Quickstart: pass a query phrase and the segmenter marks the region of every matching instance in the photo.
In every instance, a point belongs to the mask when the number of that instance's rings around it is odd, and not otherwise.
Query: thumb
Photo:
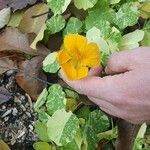
[[[111,55],[109,59],[108,60],[107,66],[106,66],[105,70],[106,74],[108,74],[112,75],[118,73],[123,73],[127,71],[130,71],[131,69],[131,67],[133,60],[131,57],[132,57],[131,51],[123,51],[121,52],[117,52]]]

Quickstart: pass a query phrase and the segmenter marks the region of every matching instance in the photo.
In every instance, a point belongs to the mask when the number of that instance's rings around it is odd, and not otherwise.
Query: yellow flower
[[[68,79],[73,80],[77,80],[86,77],[88,74],[88,70],[90,67],[94,67],[99,65],[100,63],[100,52],[98,46],[94,43],[93,42],[89,43],[85,37],[77,34],[68,34],[64,39],[64,43],[61,49],[58,53],[58,61],[66,75]]]

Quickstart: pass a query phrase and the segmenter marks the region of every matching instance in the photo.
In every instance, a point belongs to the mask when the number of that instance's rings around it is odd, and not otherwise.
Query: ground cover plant
[[[24,1],[14,0],[2,0],[0,3],[0,68],[1,79],[0,98],[1,128],[7,128],[12,115],[15,123],[19,118],[25,118],[18,121],[23,122],[29,122],[21,124],[21,129],[15,129],[16,134],[6,135],[5,130],[1,130],[0,141],[0,149],[8,150],[13,149],[12,145],[27,141],[28,137],[32,136],[29,147],[25,149],[32,149],[32,145],[35,150],[114,150],[118,135],[117,120],[102,112],[99,107],[90,102],[88,98],[69,87],[61,78],[59,71],[61,68],[69,80],[78,80],[84,78],[88,75],[90,68],[97,66],[105,68],[108,58],[115,52],[136,48],[140,46],[150,46],[150,0],[49,0],[45,1],[37,0]],[[132,144],[134,138],[133,150],[150,150],[150,130],[148,125],[144,124],[140,128],[139,132],[132,135],[130,143],[124,139],[124,145]],[[18,94],[24,97],[20,106],[16,100]],[[15,85],[12,90],[10,87],[10,80],[12,85]],[[121,131],[121,135],[126,135],[127,133]],[[21,115],[15,109],[22,111]],[[19,108],[25,106],[27,109]],[[104,77],[105,72],[101,73]],[[23,133],[20,131],[24,129]],[[20,134],[16,130],[21,132]]]

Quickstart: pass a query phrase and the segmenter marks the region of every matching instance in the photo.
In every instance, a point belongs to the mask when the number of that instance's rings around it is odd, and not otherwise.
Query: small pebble
[[[17,116],[18,112],[19,111],[15,108],[14,107],[12,112],[13,116]]]
[[[3,118],[10,114],[12,111],[11,109],[7,110],[1,117]]]
[[[9,119],[9,117],[5,117],[4,120],[6,123]]]
[[[33,130],[33,126],[31,125],[29,125],[30,130],[32,131]]]
[[[31,118],[31,114],[28,112],[26,112],[26,115],[30,118]]]

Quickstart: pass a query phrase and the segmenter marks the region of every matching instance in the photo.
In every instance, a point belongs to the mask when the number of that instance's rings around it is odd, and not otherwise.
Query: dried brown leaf
[[[23,71],[23,73],[19,74],[16,76],[16,80],[19,86],[35,100],[36,100],[39,95],[46,86],[46,83],[40,81],[47,81],[47,79],[42,70],[42,62],[44,58],[40,56],[37,56],[33,58],[30,61],[28,60],[23,63],[21,67],[22,67]]]
[[[46,55],[50,52],[49,51],[45,46],[39,44],[37,47],[37,50],[34,50],[30,48],[30,45],[33,41],[33,39],[35,36],[27,34],[24,34],[21,32],[16,28],[10,28],[12,27],[8,28],[7,28],[0,33],[0,52],[3,51],[11,51],[23,53],[27,54],[38,55]]]
[[[49,12],[47,11],[49,10],[47,5],[43,3],[39,3],[41,4],[37,4],[33,6],[26,10],[26,12],[24,13],[19,26],[19,30],[22,32],[27,33],[33,33],[38,34],[43,25],[44,24],[45,24],[46,19],[47,21],[48,14],[43,15],[38,17],[33,18],[33,16],[34,16],[45,13],[45,12]]]

